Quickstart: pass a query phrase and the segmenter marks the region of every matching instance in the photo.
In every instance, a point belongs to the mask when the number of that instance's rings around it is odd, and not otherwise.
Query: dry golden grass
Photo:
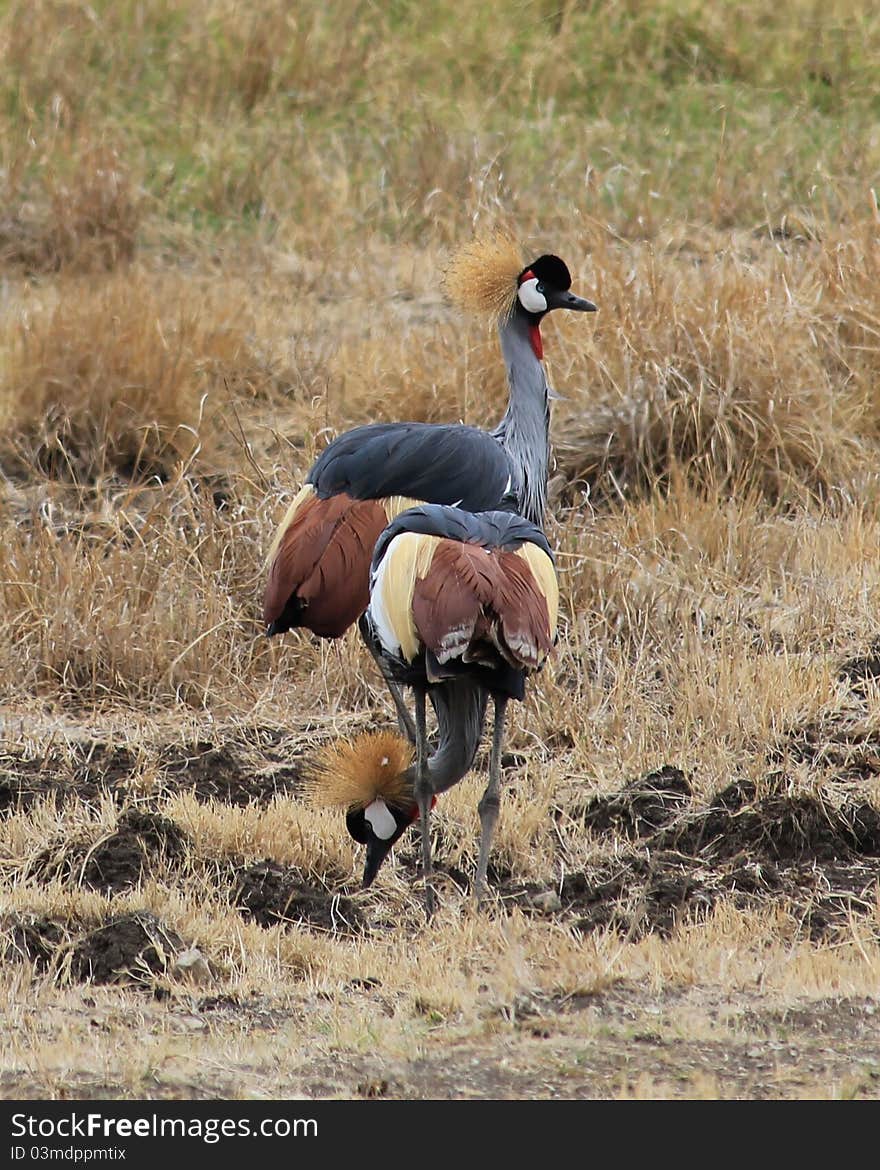
[[[24,181],[24,157],[15,158],[5,176],[4,201],[14,213],[0,225],[0,254],[5,265],[20,266],[29,272],[107,272],[133,259],[142,214],[143,198],[113,147],[87,141],[54,145],[54,159],[41,159],[37,168],[41,181],[38,198],[32,199]]]
[[[284,334],[267,338],[260,310],[234,281],[224,284],[221,296],[202,280],[136,269],[113,275],[96,285],[92,278],[66,277],[51,290],[29,291],[8,315],[2,340],[5,359],[0,384],[0,403],[5,433],[1,457],[12,474],[36,467],[52,478],[87,484],[116,476],[140,481],[154,475],[166,479],[198,458],[200,473],[227,472],[237,465],[229,432],[241,434],[234,416],[237,404],[302,398],[311,392],[307,372],[292,363],[292,347]]]
[[[777,243],[769,238],[702,237],[674,241],[675,258],[654,248],[611,249],[600,231],[593,233],[591,252],[597,298],[603,307],[586,372],[569,363],[564,369],[565,385],[577,387],[558,417],[557,461],[564,481],[626,497],[667,481],[673,466],[688,480],[714,492],[759,490],[773,500],[806,491],[823,498],[840,493],[858,497],[873,489],[869,453],[877,439],[876,385],[878,368],[878,221],[871,215],[859,219],[845,235],[830,232],[827,240]]]
[[[880,594],[880,222],[876,201],[878,12],[856,1],[713,4],[358,5],[57,3],[39,0],[0,12],[0,473],[0,1095],[24,1097],[875,1097],[879,1054],[870,1024],[880,966],[876,853],[846,846],[880,808],[877,623]],[[598,314],[549,320],[543,329],[554,402],[551,537],[561,581],[560,645],[509,716],[507,780],[490,873],[494,904],[477,914],[465,889],[475,867],[486,744],[473,773],[440,800],[434,816],[440,911],[425,927],[412,839],[403,839],[369,892],[356,889],[362,859],[337,810],[312,808],[301,787],[310,764],[339,739],[395,726],[390,700],[359,640],[263,639],[259,622],[264,560],[275,527],[325,440],[347,426],[382,417],[495,424],[505,407],[506,378],[491,323],[455,312],[442,281],[456,249],[503,223],[526,257],[557,252]],[[687,779],[690,801],[667,829],[682,833],[707,808],[742,849],[739,859],[587,821],[591,800],[612,800],[665,768]],[[117,921],[146,923],[170,959],[118,983],[85,980],[83,942]],[[745,832],[756,809],[767,814],[765,838],[808,843],[797,864]],[[117,844],[143,850],[143,868],[114,883],[103,869]],[[727,822],[720,813],[733,788],[747,795]]]

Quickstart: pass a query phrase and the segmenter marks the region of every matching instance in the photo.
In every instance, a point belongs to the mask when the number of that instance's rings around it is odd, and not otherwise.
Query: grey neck
[[[432,790],[437,795],[456,784],[470,769],[482,736],[488,695],[484,688],[469,678],[463,677],[450,680],[431,689],[430,695],[437,719],[439,738],[438,746],[426,762]]]
[[[543,526],[546,503],[549,456],[549,391],[544,368],[534,353],[529,334],[529,319],[517,306],[511,316],[499,326],[500,343],[507,370],[510,396],[505,415],[492,433],[506,450],[520,478],[513,486],[521,513],[539,526]]]

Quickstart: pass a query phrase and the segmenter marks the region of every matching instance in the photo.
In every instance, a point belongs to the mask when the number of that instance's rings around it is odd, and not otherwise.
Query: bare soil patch
[[[870,803],[848,795],[837,807],[831,807],[818,797],[787,791],[784,777],[769,778],[769,794],[758,797],[754,784],[735,781],[702,808],[689,800],[687,780],[679,770],[670,768],[629,785],[613,797],[595,799],[580,813],[585,827],[594,832],[616,828],[634,843],[609,862],[566,876],[562,884],[563,907],[580,915],[576,926],[585,931],[611,925],[636,939],[654,931],[667,936],[679,922],[704,915],[723,897],[742,909],[773,903],[794,916],[814,941],[828,940],[837,931],[849,931],[854,917],[874,915],[874,891],[880,876],[880,816]]]
[[[154,915],[144,911],[114,916],[83,935],[73,947],[71,955],[71,972],[74,979],[99,983],[123,981],[151,982],[153,976],[165,973],[173,956],[183,950],[181,937]]]
[[[202,740],[187,748],[167,747],[160,754],[161,766],[169,784],[180,789],[191,788],[199,800],[216,800],[233,805],[266,804],[279,794],[295,794],[302,789],[302,777],[299,764],[283,752],[284,736],[264,730],[255,745],[249,742],[216,744]]]
[[[217,744],[203,739],[190,744],[157,745],[153,754],[159,777],[158,787],[173,791],[191,790],[200,801],[217,800],[231,805],[266,804],[277,794],[300,792],[302,781],[300,763],[285,750],[287,736],[265,729],[252,740]],[[0,749],[0,813],[25,809],[50,795],[59,805],[73,798],[90,804],[107,795],[121,802],[133,780],[148,761],[132,749],[98,740],[87,740],[49,751],[36,758],[29,749],[10,744]]]
[[[46,882],[56,880],[78,884],[107,893],[114,893],[136,885],[149,873],[159,858],[172,865],[179,865],[187,852],[187,836],[174,822],[157,813],[129,807],[120,817],[115,832],[93,841],[87,838],[76,840],[59,839],[36,855],[29,867],[27,876]]]
[[[234,888],[233,899],[244,915],[263,926],[282,923],[343,934],[356,934],[364,931],[367,927],[362,912],[349,898],[339,895],[335,896],[307,881],[297,870],[268,860],[239,868],[233,883]]]
[[[682,923],[699,921],[724,899],[740,909],[778,907],[795,919],[806,937],[818,943],[844,937],[860,919],[876,934],[876,890],[880,877],[880,813],[856,791],[846,791],[834,801],[793,789],[783,773],[769,773],[759,793],[754,783],[735,780],[708,802],[698,800],[684,771],[668,765],[625,784],[619,792],[555,809],[558,824],[596,839],[597,862],[564,876],[555,892],[524,881],[496,862],[489,873],[499,901],[563,923],[584,934],[611,926],[632,941],[654,934],[667,938]],[[134,890],[150,875],[183,886],[189,871],[208,872],[243,918],[264,927],[276,925],[346,938],[372,932],[370,915],[344,891],[357,889],[357,875],[330,871],[318,885],[312,875],[268,857],[255,861],[198,856],[186,832],[161,811],[162,799],[181,791],[232,806],[263,805],[277,793],[297,794],[300,787],[300,763],[286,763],[283,736],[271,734],[259,744],[200,741],[188,747],[158,746],[162,780],[148,801],[122,808],[113,833],[80,830],[51,842],[31,859],[24,878],[43,884],[55,881],[108,894]],[[191,945],[154,918],[134,915],[86,925],[59,918],[26,916],[9,923],[7,957],[29,960],[41,968],[58,967],[60,951],[72,950],[72,979],[125,979],[135,970],[164,971],[174,954]],[[2,763],[8,809],[30,807],[40,798],[96,804],[108,794],[122,802],[139,764],[134,751],[94,741],[62,756],[52,752],[43,760],[28,759],[7,750]],[[444,828],[437,827],[437,878],[468,891],[471,875],[444,860]],[[419,874],[418,834],[414,831],[398,848],[398,863],[414,882]],[[600,845],[612,836],[618,842],[613,858],[603,857]],[[810,745],[809,728],[796,743]]]

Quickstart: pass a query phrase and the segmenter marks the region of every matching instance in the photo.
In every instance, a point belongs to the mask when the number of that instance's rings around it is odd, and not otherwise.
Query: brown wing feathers
[[[530,565],[513,551],[502,551],[497,554],[501,568],[503,585],[499,613],[500,623],[496,630],[497,641],[502,654],[508,661],[530,669],[536,669],[552,650],[556,628],[551,632],[548,599],[542,591],[540,582],[533,574]]]
[[[536,668],[544,660],[552,647],[555,631],[555,600],[546,597],[538,576],[534,574],[528,561],[517,553],[444,539],[438,542],[428,573],[414,584],[412,604],[413,617],[421,640],[443,663],[456,656],[466,661],[488,657],[492,644],[504,660],[514,667]]]
[[[272,557],[264,598],[264,619],[268,625],[280,617],[292,595],[296,594],[304,608],[297,623],[324,637],[337,637],[344,633],[366,608],[369,600],[369,564],[375,542],[388,520],[384,500],[355,501],[344,493],[321,500],[312,492],[302,493],[298,508],[288,513]]]
[[[440,662],[463,656],[473,638],[484,601],[491,595],[491,586],[482,577],[481,568],[468,553],[483,552],[477,547],[443,539],[437,542],[428,571],[424,577],[414,582],[412,601],[412,613],[418,635],[422,643],[434,652]]]

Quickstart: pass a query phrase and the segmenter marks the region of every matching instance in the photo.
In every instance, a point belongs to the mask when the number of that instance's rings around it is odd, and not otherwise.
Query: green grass
[[[820,199],[833,217],[873,181],[880,163],[880,145],[873,131],[880,107],[873,62],[880,59],[880,17],[870,5],[851,3],[777,5],[765,0],[723,4],[547,3],[432,4],[268,3],[248,12],[207,0],[191,5],[9,3],[0,17],[3,164],[13,199],[39,198],[47,172],[65,174],[83,143],[110,143],[151,200],[157,217],[216,233],[233,221],[247,231],[271,235],[276,220],[294,216],[310,232],[344,180],[356,199],[338,236],[376,226],[390,238],[410,239],[431,230],[433,210],[425,201],[432,190],[495,160],[506,181],[499,196],[513,214],[543,194],[551,215],[579,208],[610,217],[623,234],[649,235],[676,213],[749,227],[793,204],[813,206]],[[480,209],[467,191],[454,191],[440,228],[457,236]]]

